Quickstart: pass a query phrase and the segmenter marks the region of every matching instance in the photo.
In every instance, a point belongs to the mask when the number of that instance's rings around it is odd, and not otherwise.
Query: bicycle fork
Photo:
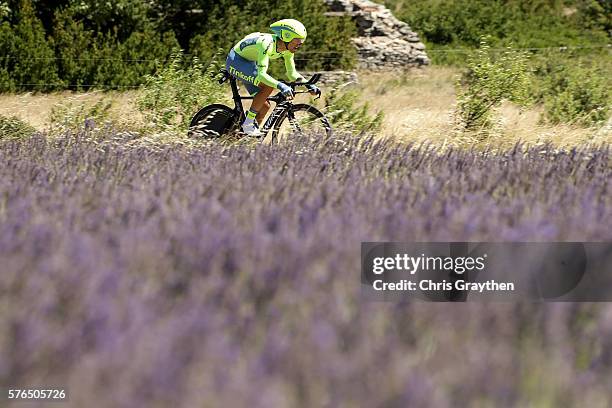
[[[283,113],[287,110],[288,115],[293,115],[290,109],[291,103],[289,102],[282,102],[277,104],[273,111],[266,121],[262,129],[264,136],[264,138],[271,129],[273,131],[272,138],[274,139],[276,136],[274,126],[282,117]]]

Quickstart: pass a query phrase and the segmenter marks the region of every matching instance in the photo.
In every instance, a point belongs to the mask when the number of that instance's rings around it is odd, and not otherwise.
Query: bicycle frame
[[[289,110],[292,105],[292,101],[287,100],[282,94],[278,93],[276,95],[268,97],[267,100],[275,103],[276,105],[261,129],[262,134],[261,141],[266,137],[268,132],[272,129],[276,122],[286,110]],[[244,121],[245,117],[245,113],[242,100],[254,99],[254,96],[244,96],[240,95],[236,78],[234,78],[227,70],[221,70],[222,78],[218,81],[221,85],[229,79],[232,91],[232,97],[234,101],[234,109],[240,122]],[[320,78],[320,74],[316,74],[306,83],[314,83]],[[305,93],[303,92],[295,92],[298,93]]]

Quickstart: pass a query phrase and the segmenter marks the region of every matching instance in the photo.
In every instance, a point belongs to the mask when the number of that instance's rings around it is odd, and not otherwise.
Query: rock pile
[[[355,84],[359,83],[358,76],[356,72],[346,71],[320,71],[320,70],[316,72],[323,74],[318,84],[319,85],[335,85],[340,83],[343,84],[353,83]],[[307,80],[315,72],[302,72],[302,74]]]
[[[381,5],[368,0],[325,0],[330,11],[328,16],[347,15],[352,16],[358,27],[359,36],[353,39],[358,52],[359,68],[371,70],[376,70],[394,68],[402,68],[429,64],[429,60],[425,52],[425,47],[416,33],[412,31],[408,24],[397,19],[390,10]]]

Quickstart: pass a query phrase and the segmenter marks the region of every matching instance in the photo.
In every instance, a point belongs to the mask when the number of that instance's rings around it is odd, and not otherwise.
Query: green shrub
[[[455,49],[468,49],[478,47],[481,35],[488,35],[490,44],[497,49],[512,45],[518,48],[530,48],[557,47],[563,45],[607,44],[610,40],[610,26],[612,6],[610,0],[566,0],[562,1],[550,0],[386,0],[385,2],[396,14],[400,19],[406,21],[416,31],[427,46],[431,60],[435,64],[465,65],[467,53]]]
[[[116,88],[137,86],[142,83],[145,75],[153,73],[155,69],[168,59],[172,50],[178,48],[178,44],[172,32],[158,33],[153,25],[145,21],[140,24],[139,30],[131,33],[123,40],[119,39],[122,35],[116,28],[108,32],[96,31],[87,28],[86,22],[75,18],[76,11],[69,8],[56,13],[53,34],[53,41],[58,57],[58,66],[61,77],[69,84],[77,85],[77,89],[91,89],[90,85],[102,85],[106,88]]]
[[[6,2],[2,1],[0,3],[0,20],[1,20],[11,15],[11,10],[9,6]]]
[[[94,104],[90,106],[82,103],[75,103],[71,101],[53,106],[49,117],[50,129],[51,133],[59,133],[69,130],[73,131],[80,129],[93,130],[110,121],[110,109],[112,105],[112,100],[104,98],[98,101]]]
[[[136,87],[146,81],[146,76],[153,73],[169,59],[172,51],[177,49],[178,45],[172,33],[166,33],[161,35],[154,33],[150,27],[144,32],[135,32],[123,43],[119,42],[115,32],[109,33],[99,37],[94,50],[96,58],[93,79],[93,84],[104,84],[108,88]]]
[[[534,75],[531,90],[534,101],[543,105],[545,110],[541,118],[543,122],[555,124],[560,123],[574,123],[585,126],[595,125],[604,121],[609,117],[612,94],[609,90],[612,86],[612,55],[606,53],[594,58],[572,50],[561,53],[544,53],[532,59]]]
[[[94,74],[97,66],[96,55],[93,48],[95,43],[96,37],[95,33],[91,30],[86,29],[83,22],[73,19],[71,13],[65,12],[58,12],[55,16],[53,36],[52,38],[53,46],[56,51],[59,75],[66,83],[70,84],[79,85],[75,90],[87,89],[79,86],[94,83]]]
[[[29,0],[20,0],[16,11],[0,9],[8,18],[0,24],[0,91],[38,90],[45,91],[64,88],[68,85],[76,85],[72,89],[85,90],[91,89],[91,85],[114,88],[137,86],[143,82],[144,75],[154,73],[157,66],[167,60],[173,49],[178,49],[178,43],[172,31],[159,31],[153,20],[147,18],[146,11],[151,7],[141,0],[124,0],[117,2],[106,2],[91,0],[54,5],[47,5]],[[46,16],[45,27],[38,15]]]
[[[590,126],[599,124],[606,121],[609,116],[612,101],[610,89],[610,80],[596,68],[590,68],[579,66],[566,66],[555,76],[549,81],[544,100],[545,113],[543,118],[550,123],[576,123],[583,126]]]
[[[579,22],[586,28],[594,30],[601,30],[612,34],[612,3],[608,0],[584,0],[579,2],[578,8],[579,12]]]
[[[36,130],[32,126],[18,118],[14,116],[8,117],[0,114],[0,140],[12,139],[19,138],[23,138],[31,136]]]
[[[72,0],[68,1],[69,6],[65,9],[72,15],[74,19],[86,23],[86,28],[92,30],[97,33],[103,33],[114,32],[117,38],[119,43],[123,43],[135,32],[142,32],[151,22],[148,16],[153,10],[159,2],[155,0],[115,0],[111,1],[103,0],[81,0],[77,1]],[[54,6],[56,10],[62,7]]]
[[[140,95],[137,102],[139,110],[143,112],[150,125],[159,129],[174,130],[180,132],[186,132],[192,116],[200,108],[208,104],[224,99],[223,89],[213,77],[218,70],[218,66],[215,62],[210,64],[206,69],[196,56],[189,62],[181,51],[172,55],[171,61],[154,75],[147,75]]]
[[[521,106],[525,106],[530,103],[529,94],[529,83],[530,78],[526,54],[509,48],[500,55],[492,54],[489,46],[484,39],[480,47],[467,61],[468,69],[461,80],[457,82],[457,102],[456,115],[461,129],[467,131],[474,131],[478,130],[485,131],[492,127],[492,115],[496,107],[499,107],[504,100],[508,100]]]
[[[358,133],[369,132],[375,132],[381,129],[384,117],[384,113],[380,111],[374,114],[370,113],[370,107],[368,103],[358,106],[357,101],[359,95],[358,91],[354,90],[343,91],[341,87],[338,86],[333,88],[326,94],[325,103],[325,114],[328,118],[336,130],[340,129]]]

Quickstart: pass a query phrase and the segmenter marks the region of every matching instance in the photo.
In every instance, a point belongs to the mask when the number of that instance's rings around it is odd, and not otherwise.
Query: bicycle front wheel
[[[315,136],[330,136],[332,132],[331,126],[325,115],[313,106],[305,104],[296,104],[290,107],[279,119],[272,132],[272,143],[277,143],[281,141],[289,140],[294,137]]]

